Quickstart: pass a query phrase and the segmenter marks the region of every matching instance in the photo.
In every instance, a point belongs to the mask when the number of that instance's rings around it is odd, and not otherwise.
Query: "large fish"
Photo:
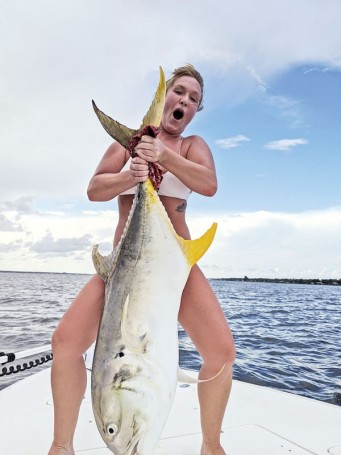
[[[153,455],[171,407],[176,389],[178,362],[178,340],[177,319],[182,292],[192,266],[205,252],[213,240],[216,229],[216,223],[198,240],[185,240],[178,236],[149,178],[138,186],[124,231],[119,243],[112,253],[106,257],[100,255],[96,245],[93,252],[93,259],[96,270],[105,282],[105,302],[95,349],[92,371],[92,400],[95,419],[100,433],[108,448],[116,455]],[[106,130],[125,147],[136,132],[125,127],[106,116],[95,107],[96,113]],[[144,119],[142,126],[159,124],[164,104],[165,84],[164,76],[161,69],[160,83],[151,107]]]

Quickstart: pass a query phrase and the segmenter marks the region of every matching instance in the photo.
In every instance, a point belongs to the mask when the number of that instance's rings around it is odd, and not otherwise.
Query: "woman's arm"
[[[141,181],[146,180],[145,175],[148,174],[148,167],[143,160],[139,159],[140,163],[136,162],[135,165],[134,175],[130,169],[121,172],[128,158],[128,152],[119,144],[116,142],[109,146],[90,181],[87,191],[89,200],[94,201],[108,201],[114,198],[126,190],[134,186]]]
[[[213,196],[217,190],[217,181],[214,163],[211,151],[205,141],[198,136],[190,136],[184,140],[184,147],[187,147],[186,159],[165,146],[158,138],[152,138],[144,135],[135,150],[142,159],[157,162],[177,177],[189,188],[193,191],[206,196]]]

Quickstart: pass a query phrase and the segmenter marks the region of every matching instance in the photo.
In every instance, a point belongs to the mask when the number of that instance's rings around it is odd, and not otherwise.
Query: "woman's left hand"
[[[139,155],[139,157],[147,161],[161,163],[165,153],[166,148],[160,140],[144,134],[139,142],[135,148],[135,152]]]

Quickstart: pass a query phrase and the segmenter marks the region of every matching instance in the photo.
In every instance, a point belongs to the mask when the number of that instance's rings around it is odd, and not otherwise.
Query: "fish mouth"
[[[178,108],[173,111],[173,117],[177,120],[181,120],[184,116],[184,111],[182,109]]]
[[[134,437],[129,445],[123,455],[138,455],[138,447],[143,434],[139,433]]]

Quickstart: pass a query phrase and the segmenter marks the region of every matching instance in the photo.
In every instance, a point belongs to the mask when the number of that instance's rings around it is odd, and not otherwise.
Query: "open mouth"
[[[176,109],[173,113],[173,117],[177,120],[181,120],[183,118],[184,114],[184,112],[180,109]]]

